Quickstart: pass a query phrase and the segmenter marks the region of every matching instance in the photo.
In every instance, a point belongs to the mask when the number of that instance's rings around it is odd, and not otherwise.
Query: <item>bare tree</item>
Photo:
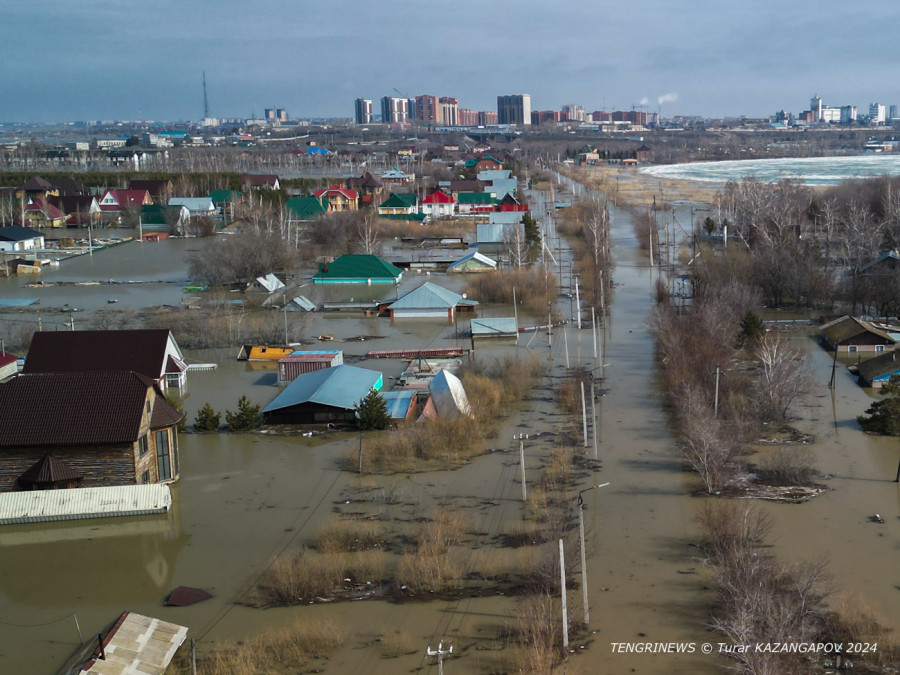
[[[761,365],[762,371],[759,384],[760,392],[759,401],[764,417],[786,419],[791,406],[798,397],[808,390],[811,383],[805,364],[800,353],[788,340],[776,336],[766,335],[759,342],[755,354]]]

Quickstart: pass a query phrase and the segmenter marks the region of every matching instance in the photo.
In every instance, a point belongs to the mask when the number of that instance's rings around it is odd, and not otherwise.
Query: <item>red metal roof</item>
[[[436,190],[422,200],[424,204],[450,204],[455,203],[455,199],[450,195],[447,194],[440,190]]]
[[[358,193],[354,190],[340,186],[342,185],[333,185],[328,188],[318,190],[313,194],[317,198],[327,197],[328,194],[338,192],[348,199],[354,200],[358,198]]]

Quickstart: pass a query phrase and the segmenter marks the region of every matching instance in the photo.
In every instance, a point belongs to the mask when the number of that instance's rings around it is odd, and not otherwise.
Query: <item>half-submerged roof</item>
[[[869,382],[900,370],[900,355],[894,350],[874,358],[861,362],[858,366],[858,372],[864,381]]]
[[[449,265],[447,270],[452,270],[464,267],[470,264],[480,265],[487,268],[496,269],[497,265],[497,262],[491,258],[479,252],[474,252],[463,257]]]
[[[439,416],[446,417],[461,415],[471,416],[471,410],[465,390],[460,379],[443,368],[435,377],[429,385],[432,405]]]
[[[895,341],[888,333],[877,328],[868,322],[848,315],[845,315],[822,326],[821,331],[827,340],[833,344],[839,344],[864,333],[870,333],[884,339],[887,343],[894,343]]]
[[[402,276],[402,269],[374,255],[360,254],[343,255],[331,262],[320,264],[319,272],[314,275],[314,279],[337,279],[352,278],[364,282],[369,279],[382,278],[397,280]]]
[[[427,282],[406,294],[390,305],[391,310],[404,309],[452,309],[465,300],[461,295],[431,282]],[[473,301],[464,304],[478,304]]]
[[[348,365],[340,365],[300,375],[263,409],[264,413],[279,410],[306,403],[316,403],[322,405],[346,409],[351,409],[373,389],[379,388],[383,377],[380,372]]]
[[[0,241],[23,241],[45,236],[40,232],[26,227],[16,226],[8,226],[4,227],[0,227]]]

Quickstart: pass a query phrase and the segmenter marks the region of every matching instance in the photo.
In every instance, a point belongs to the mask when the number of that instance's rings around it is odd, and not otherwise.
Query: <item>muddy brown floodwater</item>
[[[438,672],[424,650],[441,640],[454,644],[454,658],[445,663],[447,673],[493,673],[503,657],[503,628],[515,609],[515,600],[501,596],[426,602],[361,601],[263,610],[239,604],[277,555],[305,544],[334,513],[379,514],[379,500],[358,499],[385,490],[397,495],[406,518],[428,516],[437,508],[465,512],[474,530],[494,535],[514,531],[522,519],[515,436],[526,433],[526,464],[534,470],[556,444],[556,433],[582,433],[552,403],[552,392],[565,373],[566,347],[558,331],[549,349],[546,333],[523,337],[518,348],[510,341],[477,348],[476,360],[512,354],[548,365],[547,374],[520,412],[506,420],[491,452],[454,471],[359,477],[341,470],[340,458],[357,448],[357,434],[333,434],[312,439],[258,434],[186,434],[181,437],[182,478],[174,487],[174,509],[168,516],[13,527],[0,529],[0,672],[53,674],[79,644],[73,614],[88,640],[126,609],[187,625],[202,651],[299,618],[338,620],[348,635],[344,646],[315,665],[326,673]],[[598,379],[599,467],[583,480],[583,487],[609,481],[610,486],[585,493],[591,633],[574,647],[564,672],[617,675],[621,673],[712,673],[725,662],[699,652],[701,643],[718,641],[707,629],[711,599],[705,572],[694,559],[696,499],[689,495],[695,484],[675,454],[656,383],[657,362],[646,322],[657,273],[637,248],[628,212],[612,209],[615,290],[595,362],[589,321],[581,332],[571,322],[565,331],[570,361],[594,369]],[[867,404],[866,394],[841,370],[835,400],[824,390],[804,403],[800,427],[820,438],[812,449],[833,490],[805,505],[762,505],[776,517],[775,549],[791,561],[828,556],[839,589],[857,593],[895,625],[900,625],[900,595],[894,587],[898,548],[896,440],[866,438],[853,421]],[[321,314],[290,317],[308,341],[325,332],[340,338],[370,336],[366,341],[337,342],[347,361],[384,371],[386,383],[403,369],[400,361],[362,361],[367,349],[455,345],[459,340],[455,325]],[[126,244],[62,266],[56,278],[75,281],[138,274],[161,282],[158,288],[137,288],[136,306],[161,303],[159,294],[178,303],[183,267],[184,253],[198,242],[169,241],[140,256],[139,244]],[[189,420],[207,400],[218,410],[232,409],[241,393],[264,405],[277,394],[273,367],[234,361],[234,349],[187,353],[190,361],[220,363],[216,371],[190,373],[185,408]],[[610,643],[694,643],[694,654],[615,654]],[[163,608],[162,599],[177,585],[202,587],[215,597],[188,608]],[[78,287],[69,300],[50,292],[41,304],[76,302],[87,308],[102,306],[112,286]],[[415,653],[387,660],[378,638],[389,630],[408,634]],[[817,379],[825,382],[828,358],[809,338],[799,335]],[[558,247],[552,223],[548,223],[548,240],[562,256],[561,287],[569,288],[566,245]],[[537,192],[534,211],[546,222],[546,195]],[[7,279],[1,293],[15,295],[31,291]],[[579,617],[580,590],[570,590],[570,614]],[[480,315],[505,316],[509,308],[481,306]],[[556,309],[570,317],[571,300],[561,296]],[[865,522],[874,511],[886,516],[883,526]],[[434,274],[432,280],[454,288],[459,282]],[[183,261],[177,270],[161,266],[164,259]],[[688,223],[690,206],[682,206],[678,218]],[[425,279],[410,274],[405,289]],[[155,265],[170,271],[156,277]],[[565,555],[577,561],[577,547]],[[157,263],[139,262],[159,254]]]

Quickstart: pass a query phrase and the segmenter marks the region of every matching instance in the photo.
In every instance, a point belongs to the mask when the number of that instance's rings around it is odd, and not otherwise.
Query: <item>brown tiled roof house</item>
[[[166,401],[161,391],[150,378],[132,371],[23,373],[0,387],[0,491],[46,487],[93,487],[174,481],[179,477],[176,424],[183,416]],[[39,465],[47,454],[52,455],[64,480],[47,484],[33,479],[41,473]]]

